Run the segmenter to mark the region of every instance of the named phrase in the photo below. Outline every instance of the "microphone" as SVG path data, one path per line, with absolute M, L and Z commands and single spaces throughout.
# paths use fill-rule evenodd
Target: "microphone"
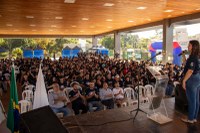
M 186 53 L 188 51 L 186 50 L 182 51 L 179 55 L 178 53 L 178 56 L 182 56 L 181 55 Z
M 162 54 L 162 52 L 158 52 L 156 55 L 156 56 Z
M 148 62 L 157 56 L 161 54 L 162 54 L 162 52 L 158 52 L 158 53 L 146 61 Z

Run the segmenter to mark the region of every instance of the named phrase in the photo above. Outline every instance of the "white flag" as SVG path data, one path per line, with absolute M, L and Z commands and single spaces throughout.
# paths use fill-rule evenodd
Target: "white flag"
M 49 105 L 47 94 L 45 86 L 44 79 L 41 68 L 41 64 L 39 70 L 39 71 L 36 84 L 36 88 L 34 96 L 33 109 L 39 108 L 45 106 Z

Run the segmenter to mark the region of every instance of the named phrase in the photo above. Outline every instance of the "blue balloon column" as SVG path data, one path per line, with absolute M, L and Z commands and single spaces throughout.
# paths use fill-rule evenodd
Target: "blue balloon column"
M 173 42 L 173 64 L 180 66 L 181 64 L 181 56 L 178 56 L 178 53 L 179 55 L 182 51 L 182 50 L 179 44 L 177 43 L 179 42 Z M 155 42 L 151 44 L 149 48 L 149 50 L 151 53 L 151 57 L 155 56 L 156 54 L 156 50 L 162 50 L 163 46 L 163 43 L 161 42 Z M 153 58 L 152 61 L 153 62 L 155 63 L 156 62 L 156 58 Z

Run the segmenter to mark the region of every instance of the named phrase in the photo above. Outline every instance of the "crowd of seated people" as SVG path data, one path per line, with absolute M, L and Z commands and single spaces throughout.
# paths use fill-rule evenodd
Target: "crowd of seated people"
M 78 57 L 70 58 L 61 58 L 58 60 L 52 60 L 48 58 L 42 60 L 42 69 L 44 77 L 47 91 L 53 87 L 54 92 L 49 94 L 49 98 L 50 104 L 54 112 L 63 111 L 64 115 L 71 114 L 68 109 L 63 109 L 63 107 L 67 107 L 72 108 L 75 114 L 83 113 L 96 111 L 102 110 L 105 106 L 108 110 L 114 108 L 114 103 L 120 108 L 124 100 L 124 93 L 123 88 L 130 87 L 134 88 L 138 83 L 143 86 L 147 84 L 155 84 L 155 78 L 148 72 L 146 66 L 154 64 L 144 61 L 139 62 L 131 60 L 129 62 L 128 60 L 112 59 L 108 57 L 97 54 L 91 53 L 79 53 Z M 22 91 L 28 85 L 35 85 L 37 80 L 37 76 L 39 69 L 40 59 L 34 59 L 18 59 L 14 60 L 15 66 L 19 68 L 20 73 L 17 76 L 17 82 L 21 85 Z M 168 63 L 166 64 L 155 64 L 153 65 L 160 65 L 162 69 L 169 77 L 169 81 L 168 86 L 166 90 L 166 95 L 171 95 L 173 88 L 173 81 L 179 81 L 180 79 L 181 72 L 183 68 L 178 66 Z M 9 79 L 9 75 L 11 71 L 12 61 L 7 59 L 1 59 L 0 64 L 1 87 L 5 93 L 10 85 Z M 70 91 L 68 97 L 64 97 L 61 92 L 68 87 L 73 87 L 73 90 Z M 83 89 L 81 91 L 78 86 L 79 86 Z M 69 106 L 67 105 L 72 104 Z

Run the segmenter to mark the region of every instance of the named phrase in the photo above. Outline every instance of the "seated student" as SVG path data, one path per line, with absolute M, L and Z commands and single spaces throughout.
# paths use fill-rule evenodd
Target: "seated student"
M 100 89 L 100 97 L 102 104 L 103 104 L 109 109 L 113 109 L 114 107 L 114 102 L 113 98 L 114 96 L 112 91 L 109 87 L 108 89 L 108 85 L 107 82 L 105 82 L 103 83 L 103 87 L 104 88 Z
M 72 82 L 71 85 L 72 88 L 73 86 L 73 90 L 69 92 L 69 96 L 70 100 L 72 103 L 72 108 L 74 111 L 75 115 L 79 114 L 79 110 L 82 110 L 81 114 L 82 113 L 87 113 L 88 109 L 88 107 L 86 105 L 86 100 L 84 96 L 83 97 L 82 92 L 83 91 L 79 90 L 79 83 L 77 82 Z
M 114 87 L 113 91 L 115 98 L 115 102 L 119 108 L 120 106 L 121 108 L 121 106 L 124 101 L 124 92 L 122 88 L 120 86 L 119 88 L 119 84 L 117 81 L 115 84 L 115 89 Z
M 86 98 L 88 103 L 89 109 L 90 112 L 103 110 L 103 106 L 100 101 L 98 92 L 99 91 L 95 88 L 94 83 L 93 81 L 89 83 L 89 87 L 90 88 L 86 89 Z M 93 107 L 97 107 L 95 111 L 93 108 Z
M 69 99 L 68 99 L 63 91 L 60 91 L 59 86 L 56 82 L 53 86 L 53 92 L 49 93 L 48 98 L 49 98 L 49 102 L 50 106 L 55 113 L 61 113 L 59 112 L 63 113 L 64 116 L 68 116 L 71 115 L 71 110 L 66 106 L 70 104 L 70 103 Z

